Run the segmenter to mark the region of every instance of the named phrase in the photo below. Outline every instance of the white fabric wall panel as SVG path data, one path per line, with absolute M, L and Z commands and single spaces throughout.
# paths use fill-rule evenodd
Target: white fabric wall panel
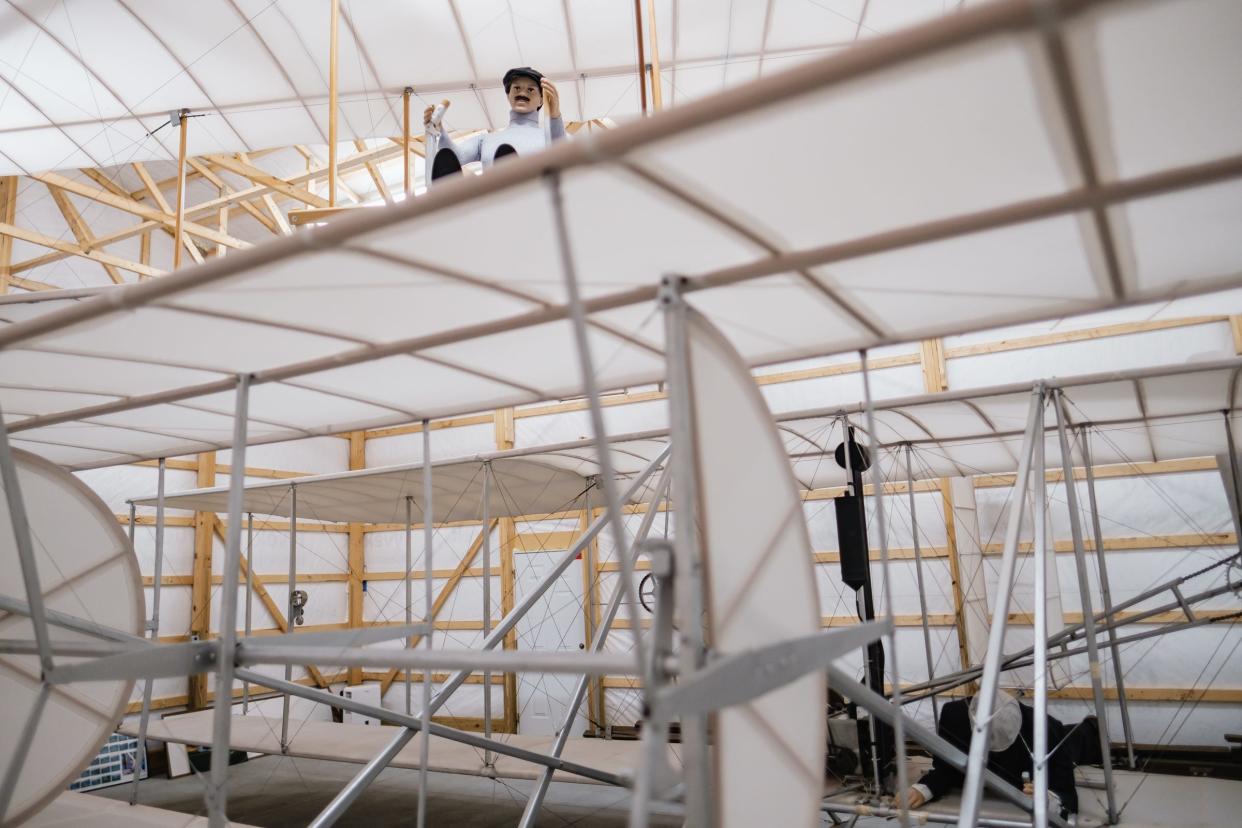
M 465 426 L 436 430 L 431 433 L 431 455 L 433 459 L 470 456 L 476 454 L 487 453 L 495 450 L 495 430 L 492 423 Z M 414 463 L 421 462 L 422 456 L 423 437 L 421 433 L 367 439 L 366 449 L 368 467 Z

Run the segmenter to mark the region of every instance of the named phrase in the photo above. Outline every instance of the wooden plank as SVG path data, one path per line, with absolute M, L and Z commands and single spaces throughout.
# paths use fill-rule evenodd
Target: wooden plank
M 59 187 L 70 192 L 165 226 L 169 226 L 176 230 L 175 218 L 153 207 L 87 185 L 52 172 L 33 174 L 32 179 Z M 187 220 L 182 228 L 184 232 L 211 242 L 239 249 L 250 248 L 251 244 Z
M 83 250 L 88 251 L 93 247 L 95 241 L 93 233 L 69 197 L 64 191 L 54 187 L 47 187 L 48 191 L 74 237 Z M 124 284 L 125 280 L 121 275 L 119 269 L 112 263 L 100 262 L 101 266 L 114 284 Z
M 948 389 L 948 384 L 946 358 L 942 338 L 923 340 L 920 344 L 920 358 L 923 375 L 925 392 L 937 393 Z
M 1137 477 L 1203 471 L 1214 471 L 1218 468 L 1214 457 L 1202 457 L 1151 462 L 1123 463 L 1096 466 L 1093 468 L 1095 479 Z M 1015 478 L 1013 473 L 980 475 L 973 477 L 975 488 L 1009 487 L 1013 485 Z M 1059 469 L 1046 471 L 1046 481 L 1052 483 L 1062 482 L 1064 478 L 1063 470 Z M 1075 467 L 1073 473 L 1076 480 L 1085 480 L 1085 467 Z
M 141 162 L 134 162 L 131 166 L 142 182 L 146 191 L 155 203 L 157 207 L 167 214 L 176 218 L 174 208 L 168 203 L 158 185 Z M 194 260 L 201 264 L 204 260 L 201 252 L 191 239 L 183 233 L 181 237 L 181 243 Z M 161 228 L 172 238 L 177 238 L 175 230 L 165 227 Z M 183 177 L 176 177 L 174 183 L 183 181 Z
M 7 222 L 0 222 L 0 236 L 16 239 L 52 249 L 70 256 L 78 256 L 90 260 L 147 276 L 157 276 L 164 275 L 164 271 L 124 259 L 97 249 L 86 250 L 82 246 L 22 228 Z M 10 273 L 28 269 L 25 261 L 10 268 Z M 101 246 L 101 241 L 97 238 L 93 241 L 96 247 Z
M 192 574 L 191 617 L 189 627 L 190 634 L 202 640 L 210 635 L 211 582 L 213 542 L 213 523 L 216 519 L 214 513 L 196 512 L 193 517 L 194 527 L 194 546 Z M 205 488 L 215 485 L 216 452 L 207 452 L 197 455 L 197 488 Z M 208 702 L 207 678 L 205 674 L 189 676 L 188 695 L 190 709 L 200 709 L 206 707 Z
M 599 595 L 598 590 L 599 578 L 597 566 L 598 560 L 598 546 L 595 538 L 585 546 L 581 557 L 583 562 L 582 569 L 584 608 L 583 616 L 584 626 L 584 640 L 589 647 L 594 638 L 598 623 L 597 613 L 599 604 Z M 601 693 L 597 676 L 588 680 L 587 696 L 587 711 L 595 711 L 594 715 L 588 714 L 588 731 L 593 734 L 597 732 L 597 724 L 602 728 L 606 724 L 599 708 L 599 700 Z M 588 508 L 583 509 L 579 517 L 578 528 L 574 542 L 587 531 L 593 514 L 588 501 Z
M 284 180 L 253 165 L 244 162 L 238 158 L 226 155 L 207 155 L 206 159 L 217 166 L 246 178 L 256 184 L 264 186 L 281 194 L 315 207 L 330 207 L 328 201 L 304 188 L 293 185 Z M 228 196 L 222 196 L 214 201 L 217 205 L 227 203 Z M 195 210 L 201 210 L 204 205 L 196 205 Z M 218 205 L 214 209 L 219 209 Z
M 5 176 L 0 178 L 0 224 L 14 225 L 16 218 L 16 206 L 18 191 L 18 180 L 16 176 Z M 12 266 L 12 236 L 0 234 L 0 295 L 7 294 L 13 277 Z
M 952 495 L 948 477 L 939 480 L 942 498 L 942 509 L 946 525 L 946 534 L 954 613 L 954 622 L 959 651 L 959 666 L 964 667 L 970 663 L 968 637 L 965 614 L 965 605 L 957 546 L 956 529 L 954 517 Z
M 328 187 L 329 195 L 328 206 L 335 206 L 337 189 L 338 117 L 339 113 L 338 94 L 339 14 L 340 0 L 330 0 L 329 74 L 328 149 L 329 156 L 328 163 L 329 170 Z
M 361 628 L 363 623 L 363 612 L 365 601 L 364 580 L 365 576 L 365 536 L 362 523 L 355 522 L 348 524 L 348 553 L 347 562 L 349 581 L 347 600 L 348 622 L 350 627 Z M 351 471 L 364 469 L 366 465 L 365 432 L 354 431 L 349 433 L 349 443 L 348 466 Z M 350 684 L 359 684 L 362 680 L 362 668 L 349 668 Z
M 500 524 L 501 600 L 501 616 L 506 616 L 513 611 L 515 604 L 515 591 L 516 585 L 514 552 L 515 524 L 512 518 L 501 518 Z M 503 703 L 506 732 L 517 732 L 519 715 L 517 705 L 517 677 L 515 673 L 504 673 Z M 516 629 L 504 637 L 503 647 L 507 650 L 517 650 Z
M 1232 337 L 1235 350 L 1235 354 L 1242 354 L 1242 315 L 1231 315 L 1229 319 Z
M 206 164 L 198 159 L 192 157 L 187 159 L 187 163 L 193 171 L 197 171 L 203 178 L 216 186 L 221 196 L 232 194 L 236 191 Z M 269 217 L 251 202 L 245 200 L 236 205 L 274 234 L 281 235 L 282 230 L 275 215 Z M 238 156 L 250 164 L 250 158 L 244 153 L 239 153 Z M 264 197 L 276 209 L 270 195 Z M 282 234 L 289 232 L 286 224 Z M 284 215 L 275 210 L 276 214 L 280 215 L 282 221 Z
M 1222 322 L 1229 318 L 1224 316 L 1201 316 L 1192 317 L 1131 322 L 1031 336 L 946 348 L 945 355 L 949 359 L 1005 352 L 1009 351 L 1069 343 Z
M 1144 536 L 1110 537 L 1103 539 L 1104 551 L 1136 551 L 1170 549 L 1190 549 L 1200 547 L 1236 546 L 1238 542 L 1236 534 L 1228 532 L 1211 533 L 1169 534 Z M 1071 539 L 1054 540 L 1054 553 L 1071 553 L 1075 550 Z M 991 543 L 983 546 L 983 553 L 988 556 L 998 556 L 1002 554 L 1003 543 Z M 1018 555 L 1032 555 L 1033 547 L 1032 542 L 1019 542 Z M 1094 538 L 1084 538 L 1084 550 L 1095 551 Z
M 381 173 L 377 165 L 373 163 L 367 163 L 365 166 L 377 190 L 386 204 L 393 204 L 393 198 Z M 354 144 L 356 149 L 361 152 L 365 152 L 367 148 L 365 141 L 362 139 L 355 139 Z

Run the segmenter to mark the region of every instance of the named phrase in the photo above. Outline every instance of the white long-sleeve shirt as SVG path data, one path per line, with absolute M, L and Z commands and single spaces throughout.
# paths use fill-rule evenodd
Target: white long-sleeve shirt
M 426 138 L 429 161 L 442 148 L 452 149 L 463 166 L 480 160 L 484 168 L 490 167 L 494 160 L 497 149 L 503 144 L 511 145 L 519 157 L 545 149 L 549 145 L 539 121 L 539 111 L 527 113 L 510 112 L 509 126 L 500 131 L 472 136 L 459 144 L 453 141 L 447 131 L 428 128 Z M 562 117 L 554 117 L 549 120 L 550 140 L 554 142 L 565 137 L 565 131 Z

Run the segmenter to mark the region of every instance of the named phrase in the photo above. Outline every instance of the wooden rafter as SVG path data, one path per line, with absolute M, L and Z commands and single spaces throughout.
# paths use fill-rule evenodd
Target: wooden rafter
M 327 200 L 315 195 L 303 187 L 296 186 L 239 158 L 226 155 L 208 155 L 206 160 L 219 167 L 246 178 L 256 185 L 268 187 L 281 194 L 315 207 L 329 206 Z M 196 213 L 203 209 L 203 205 L 197 205 L 190 211 Z M 222 202 L 223 197 L 214 201 Z
M 48 186 L 48 190 L 76 240 L 84 251 L 89 251 L 95 242 L 95 237 L 80 213 L 72 202 L 68 194 L 56 187 Z M 108 262 L 99 262 L 114 284 L 123 284 L 125 281 L 116 265 Z
M 135 161 L 132 165 L 135 172 L 143 183 L 148 193 L 160 210 L 169 215 L 174 215 L 174 210 L 169 204 L 156 183 L 147 170 L 144 164 Z M 196 263 L 202 263 L 204 259 L 201 252 L 188 236 L 183 233 L 181 241 L 184 247 Z M 174 235 L 175 231 L 166 226 L 162 229 L 170 236 Z
M 18 191 L 16 176 L 0 177 L 0 223 L 14 225 L 16 218 L 16 203 Z M 6 294 L 12 281 L 12 237 L 0 234 L 0 294 Z
M 152 230 L 160 226 L 160 222 L 150 221 L 144 221 L 136 225 L 113 233 L 95 237 L 94 249 L 102 248 L 117 242 L 140 235 L 148 239 Z M 70 251 L 54 250 L 55 251 L 15 263 L 12 267 L 12 273 L 18 273 L 33 269 L 78 254 Z M 148 241 L 148 248 L 146 257 L 140 257 L 140 263 L 148 266 L 150 262 Z
M 393 203 L 393 198 L 381 173 L 377 164 L 371 162 L 366 164 L 366 168 L 370 175 L 377 190 L 385 202 L 389 204 Z M 364 153 L 367 149 L 365 141 L 357 138 L 354 142 L 356 149 Z
M 4 222 L 0 222 L 0 236 L 5 236 L 52 249 L 67 255 L 78 256 L 95 261 L 101 264 L 109 264 L 121 269 L 149 276 L 163 276 L 163 271 L 118 257 L 96 249 L 87 250 L 83 246 L 24 229 Z M 26 270 L 26 262 L 13 266 L 12 271 Z M 101 240 L 96 238 L 93 243 L 100 246 Z
M 48 172 L 30 176 L 35 180 L 61 188 L 70 192 L 174 229 L 176 221 L 175 217 L 164 212 L 126 197 L 122 197 L 68 178 L 56 173 Z M 184 232 L 207 241 L 238 249 L 250 248 L 252 244 L 188 220 L 183 227 Z
M 246 201 L 238 204 L 240 208 L 274 234 L 288 234 L 287 224 L 283 225 L 283 215 L 275 207 L 270 195 L 265 197 L 265 205 L 270 203 L 274 212 L 272 216 L 265 215 L 262 211 L 251 202 Z M 196 158 L 188 158 L 187 163 L 191 169 L 218 188 L 222 196 L 231 194 L 236 191 L 230 186 L 205 163 Z

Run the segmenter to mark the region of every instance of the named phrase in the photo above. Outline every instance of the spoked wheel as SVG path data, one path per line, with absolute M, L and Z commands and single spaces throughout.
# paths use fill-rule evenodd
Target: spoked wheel
M 83 650 L 104 648 L 143 633 L 145 606 L 141 579 L 132 547 L 107 504 L 72 475 L 49 462 L 14 449 L 17 476 L 29 523 L 40 587 L 47 613 L 60 622 L 47 624 L 54 669 L 84 662 Z M 134 685 L 133 679 L 111 679 L 79 683 L 43 685 L 32 621 L 23 611 L 0 612 L 0 638 L 11 645 L 0 651 L 0 785 L 12 783 L 12 796 L 5 813 L 0 814 L 0 824 L 19 824 L 64 791 L 98 752 L 121 719 Z M 6 498 L 0 501 L 0 594 L 17 608 L 29 605 Z M 84 632 L 101 627 L 111 631 Z

